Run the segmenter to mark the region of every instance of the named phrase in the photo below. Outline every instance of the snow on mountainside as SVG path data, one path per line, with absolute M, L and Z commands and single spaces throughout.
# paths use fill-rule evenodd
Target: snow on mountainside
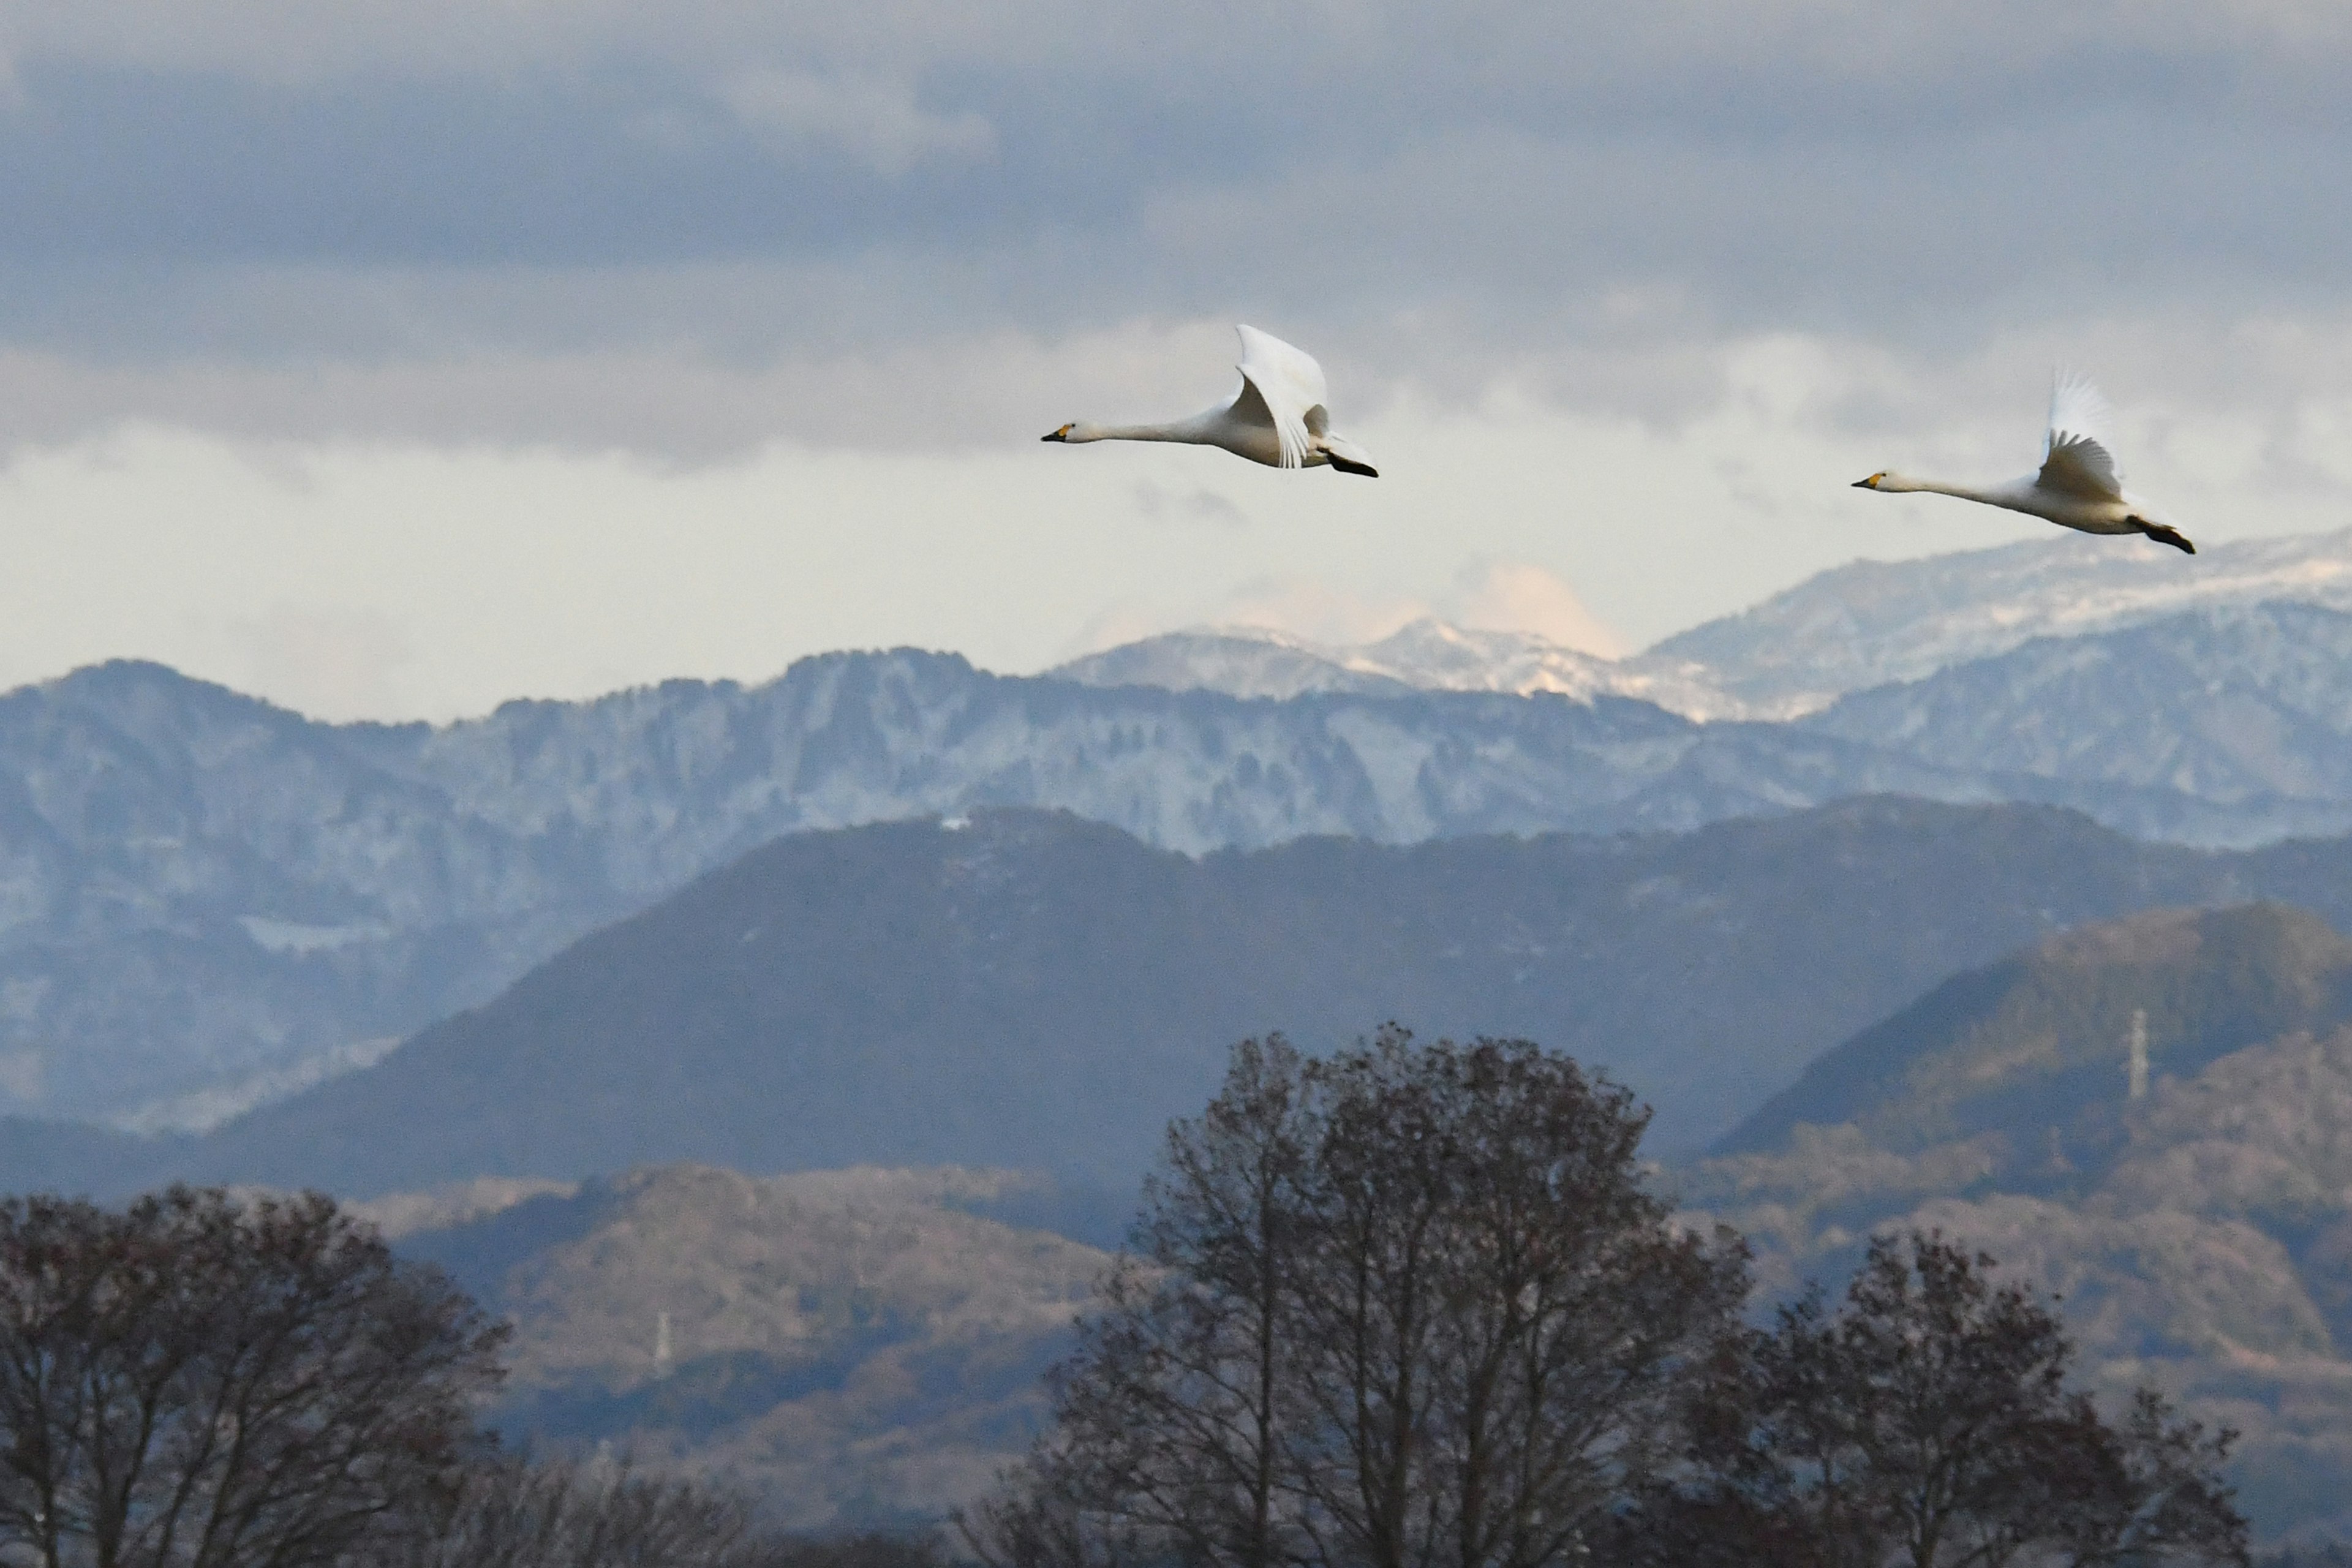
M 1209 627 L 1153 637 L 1081 658 L 1045 672 L 1050 677 L 1097 688 L 1147 687 L 1176 691 L 1210 690 L 1244 699 L 1286 700 L 1310 692 L 1399 693 L 1415 684 L 1377 669 L 1350 667 L 1347 651 L 1312 644 L 1274 628 L 1244 626 Z
M 2130 787 L 2167 789 L 2242 809 L 2248 821 L 2271 820 L 2294 802 L 2319 805 L 2302 831 L 2343 831 L 2352 817 L 2352 616 L 2310 605 L 2268 604 L 2199 611 L 2094 637 L 2037 638 L 1996 657 L 1949 668 L 1919 681 L 1855 693 L 1801 722 L 1806 730 L 1899 749 L 1923 762 Z
M 2168 549 L 2073 536 L 1898 563 L 1861 562 L 1823 573 L 1740 614 L 1702 625 L 1628 658 L 1611 661 L 1527 633 L 1467 630 L 1424 618 L 1370 645 L 1320 645 L 1265 626 L 1212 627 L 1165 634 L 1076 659 L 1048 673 L 1094 686 L 1141 685 L 1280 699 L 1307 691 L 1416 689 L 1638 698 L 1695 720 L 1787 720 L 1815 711 L 1850 691 L 1922 678 L 1948 666 L 2005 652 L 2032 638 L 2096 634 L 2195 609 L 2286 601 L 2352 611 L 2352 530 L 2330 534 L 2221 544 L 2189 561 Z
M 1898 563 L 1861 562 L 1822 574 L 1744 612 L 1672 637 L 1627 662 L 1635 668 L 1698 666 L 1754 718 L 1783 719 L 1816 710 L 1846 693 L 1896 681 L 1914 681 L 1951 665 L 2002 653 L 2032 638 L 2105 632 L 2192 610 L 2284 601 L 2352 611 L 2352 529 L 2331 533 L 2223 542 L 2189 558 L 2160 546 L 2072 536 Z
M 1724 695 L 1699 668 L 1663 659 L 1645 664 L 1605 659 L 1529 633 L 1470 629 L 1423 617 L 1373 643 L 1349 646 L 1318 644 L 1272 627 L 1217 626 L 1164 634 L 1079 658 L 1047 672 L 1051 677 L 1097 687 L 1149 686 L 1175 690 L 1210 689 L 1242 698 L 1286 698 L 1318 690 L 1373 693 L 1409 689 L 1557 694 L 1587 703 L 1600 696 L 1628 696 L 1700 721 L 1740 715 L 1740 704 Z

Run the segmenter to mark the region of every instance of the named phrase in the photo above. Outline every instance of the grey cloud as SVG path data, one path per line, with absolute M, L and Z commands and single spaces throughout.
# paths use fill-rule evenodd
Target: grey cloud
M 939 161 L 962 164 L 993 159 L 996 150 L 995 132 L 988 120 L 972 113 L 941 114 L 924 110 L 907 83 L 883 78 L 767 70 L 747 72 L 723 83 L 720 97 L 740 121 L 755 133 L 776 137 L 788 157 L 810 149 L 844 153 L 884 177 L 902 176 L 919 164 Z
M 48 428 L 208 384 L 257 424 L 298 430 L 305 400 L 364 431 L 462 426 L 501 437 L 731 447 L 768 408 L 819 434 L 868 416 L 824 411 L 825 376 L 925 375 L 923 345 L 1065 342 L 1131 323 L 1262 316 L 1402 381 L 1465 396 L 1528 358 L 1663 353 L 1696 335 L 1801 329 L 1966 354 L 1999 334 L 2058 320 L 2325 316 L 2347 303 L 2338 259 L 2352 240 L 2352 22 L 2290 4 L 1878 5 L 1706 0 L 1678 6 L 1052 4 L 579 6 L 357 4 L 289 19 L 283 7 L 219 0 L 180 7 L 0 6 L 16 99 L 0 118 L 0 276 L 10 294 L 0 341 L 59 370 Z M 996 418 L 916 389 L 929 431 L 992 428 Z M 578 387 L 501 412 L 500 384 Z M 716 418 L 698 443 L 669 430 Z

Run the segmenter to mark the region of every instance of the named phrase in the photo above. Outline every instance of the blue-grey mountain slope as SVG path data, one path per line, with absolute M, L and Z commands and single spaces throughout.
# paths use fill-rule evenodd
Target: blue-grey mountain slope
M 1397 1017 L 1428 1031 L 1527 1035 L 1612 1069 L 1657 1104 L 1659 1147 L 1685 1149 L 1721 1132 L 1787 1084 L 1818 1051 L 1949 974 L 2070 924 L 2153 906 L 2282 898 L 2352 921 L 2352 841 L 2331 840 L 2228 855 L 2131 842 L 2071 813 L 2021 806 L 1959 808 L 1885 798 L 1645 838 L 1468 837 L 1402 847 L 1329 838 L 1188 859 L 1067 816 L 986 812 L 961 829 L 923 821 L 787 837 L 564 951 L 487 1005 L 421 1031 L 378 1064 L 247 1114 L 200 1140 L 149 1144 L 144 1163 L 109 1144 L 91 1164 L 7 1173 L 13 1179 L 127 1188 L 173 1174 L 372 1194 L 488 1174 L 572 1178 L 646 1162 L 689 1159 L 757 1172 L 870 1162 L 1046 1167 L 1083 1182 L 1121 1183 L 1148 1163 L 1165 1121 L 1204 1100 L 1232 1039 L 1276 1028 L 1322 1047 Z
M 2241 812 L 2249 834 L 2297 818 L 2306 831 L 2341 830 L 2352 822 L 2352 616 L 2310 605 L 2268 604 L 2176 616 L 2095 637 L 2036 639 L 2000 656 L 1950 667 L 1916 682 L 1857 692 L 1801 723 L 1807 730 L 1897 751 L 1924 763 L 2179 795 Z
M 1469 833 L 1682 826 L 1873 790 L 2000 799 L 2000 786 L 1830 736 L 1711 731 L 1639 701 L 1475 693 L 1315 694 L 1283 702 L 990 676 L 952 657 L 904 652 L 811 658 L 765 687 L 678 682 L 585 703 L 520 703 L 448 727 L 320 724 L 152 666 L 110 665 L 0 698 L 0 1110 L 105 1117 L 149 1127 L 208 1124 L 488 995 L 567 941 L 782 833 L 1006 804 L 1067 808 L 1171 848 L 1198 851 L 1335 833 L 1394 843 Z
M 367 1060 L 428 1022 L 480 1001 L 568 942 L 782 833 L 1007 805 L 1065 808 L 1187 853 L 1336 833 L 1392 843 L 1492 832 L 1675 830 L 1874 793 L 2072 805 L 2128 834 L 2239 846 L 2352 826 L 2348 730 L 2334 694 L 2352 688 L 2343 622 L 2316 608 L 2239 609 L 2147 625 L 2158 610 L 2258 592 L 2336 595 L 2352 563 L 2352 536 L 2226 546 L 2159 577 L 2127 555 L 2083 556 L 2067 542 L 1828 574 L 1692 643 L 1726 670 L 1834 688 L 1978 654 L 1914 687 L 1859 693 L 1801 723 L 1699 722 L 1611 691 L 1641 689 L 1665 701 L 1696 666 L 1671 660 L 1658 686 L 1580 654 L 1563 663 L 1521 638 L 1413 627 L 1375 648 L 1382 674 L 1323 663 L 1343 689 L 1314 690 L 1313 650 L 1278 647 L 1280 700 L 984 674 L 957 658 L 905 651 L 813 658 L 761 687 L 678 681 L 581 703 L 526 702 L 448 727 L 320 724 L 150 665 L 111 665 L 0 696 L 0 1112 L 100 1118 L 136 1129 L 201 1128 Z M 2116 628 L 2021 647 L 2030 631 L 2085 626 Z M 1162 677 L 1108 657 L 1094 678 Z M 1411 679 L 1507 690 L 1415 690 Z

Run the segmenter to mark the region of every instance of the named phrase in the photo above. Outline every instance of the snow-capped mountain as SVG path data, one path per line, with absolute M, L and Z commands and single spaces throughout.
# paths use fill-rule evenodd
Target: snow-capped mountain
M 1606 659 L 1525 633 L 1469 630 L 1423 618 L 1374 644 L 1319 645 L 1269 627 L 1227 626 L 1173 632 L 1085 657 L 1049 673 L 1095 686 L 1145 685 L 1254 697 L 1287 697 L 1309 690 L 1383 690 L 1390 682 L 1423 689 L 1557 693 L 1582 701 L 1601 694 L 1637 698 L 1696 720 L 1787 720 L 1815 711 L 1850 692 L 1922 678 L 1950 666 L 2003 653 L 2034 638 L 2075 637 L 2114 630 L 2193 610 L 2290 601 L 2352 611 L 2352 531 L 2217 544 L 2197 556 L 2071 536 L 1899 563 L 1860 562 L 1821 574 L 1739 614 L 1705 624 L 1622 660 Z
M 1272 627 L 1234 626 L 1204 627 L 1151 637 L 1076 659 L 1045 672 L 1050 677 L 1097 688 L 1148 687 L 1174 691 L 1207 690 L 1245 699 L 1286 700 L 1311 692 L 1400 694 L 1416 684 L 1388 672 L 1350 665 L 1349 650 L 1315 644 Z
M 2138 789 L 2162 789 L 2242 810 L 2250 820 L 2268 817 L 2290 802 L 2324 803 L 2332 815 L 2352 795 L 2352 615 L 2309 605 L 2269 604 L 2198 611 L 2092 637 L 2036 638 L 2005 653 L 1943 669 L 1922 680 L 1856 692 L 1801 722 L 1805 730 L 1901 751 L 1924 762 Z
M 1946 667 L 2005 652 L 2033 638 L 2097 634 L 2200 609 L 2291 601 L 2352 612 L 2352 529 L 2330 533 L 2221 543 L 2188 558 L 2163 547 L 2073 536 L 1899 563 L 1861 562 L 1825 572 L 1748 610 L 1672 637 L 1627 662 L 1634 667 L 1698 668 L 1753 719 L 1790 718 L 1818 710 L 1847 693 L 1897 681 L 1916 680 Z
M 1268 626 L 1215 626 L 1163 634 L 1074 660 L 1047 672 L 1055 678 L 1098 687 L 1150 686 L 1173 690 L 1213 690 L 1238 697 L 1284 699 L 1309 692 L 1393 693 L 1407 689 L 1561 695 L 1584 703 L 1602 695 L 1634 698 L 1698 720 L 1740 716 L 1742 705 L 1718 689 L 1702 668 L 1673 660 L 1625 661 L 1607 659 L 1529 633 L 1465 628 L 1424 616 L 1374 642 L 1356 645 L 1320 644 Z

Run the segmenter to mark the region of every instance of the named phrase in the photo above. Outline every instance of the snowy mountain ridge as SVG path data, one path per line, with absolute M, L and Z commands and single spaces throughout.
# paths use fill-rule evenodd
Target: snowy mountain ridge
M 2186 613 L 2284 601 L 2352 611 L 2352 528 L 2335 532 L 2225 542 L 2188 558 L 2161 546 L 2073 536 L 1897 563 L 1859 562 L 1822 574 L 1744 612 L 1670 637 L 1628 662 L 1696 666 L 1756 719 L 1787 719 L 1818 710 L 1845 694 L 1895 682 L 1918 680 L 1946 668 L 2008 652 L 2034 638 L 2079 637 L 2117 630 Z
M 1173 690 L 1213 690 L 1237 697 L 1286 699 L 1315 691 L 1380 693 L 1408 689 L 1559 695 L 1585 704 L 1601 696 L 1629 697 L 1701 721 L 1743 716 L 1743 706 L 1721 691 L 1699 666 L 1668 659 L 1642 663 L 1604 658 L 1527 632 L 1462 627 L 1423 616 L 1375 641 L 1355 645 L 1322 644 L 1269 626 L 1223 625 L 1186 629 L 1139 640 L 1066 663 L 1047 672 L 1051 677 L 1096 687 L 1150 686 Z
M 1392 688 L 1558 694 L 1583 702 L 1606 694 L 1648 701 L 1696 721 L 1797 719 L 1856 690 L 1922 679 L 1951 666 L 2003 654 L 2034 638 L 2099 634 L 2194 611 L 2285 602 L 2352 611 L 2352 529 L 2336 533 L 2221 543 L 2187 561 L 2171 550 L 2069 536 L 1905 562 L 1859 562 L 1819 574 L 1739 614 L 1704 624 L 1622 659 L 1606 659 L 1526 632 L 1471 630 L 1425 617 L 1366 645 L 1323 645 L 1269 626 L 1220 626 L 1181 629 L 1076 659 L 1048 673 L 1095 686 L 1140 685 L 1279 699 L 1318 690 L 1372 691 Z

